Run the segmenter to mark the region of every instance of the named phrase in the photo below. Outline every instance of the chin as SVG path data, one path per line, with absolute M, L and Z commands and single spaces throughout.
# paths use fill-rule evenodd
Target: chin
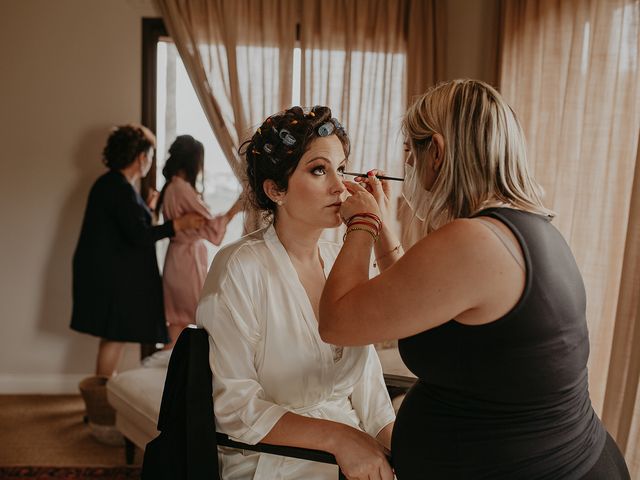
M 335 228 L 339 227 L 343 223 L 341 218 L 339 214 L 336 214 L 333 219 L 332 221 L 328 222 L 328 225 L 324 228 Z

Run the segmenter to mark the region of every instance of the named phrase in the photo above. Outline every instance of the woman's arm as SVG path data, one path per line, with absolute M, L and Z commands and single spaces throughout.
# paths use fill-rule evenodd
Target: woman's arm
M 385 176 L 386 172 L 375 169 L 368 172 L 366 178 L 358 177 L 356 178 L 367 191 L 372 194 L 378 205 L 382 222 L 382 228 L 378 240 L 374 245 L 374 255 L 375 263 L 381 273 L 392 265 L 403 255 L 404 251 L 398 238 L 389 226 L 391 215 L 391 189 L 388 181 L 378 179 L 377 175 Z
M 151 246 L 158 240 L 167 237 L 174 236 L 176 231 L 173 221 L 168 221 L 161 225 L 153 226 L 143 206 L 138 203 L 138 199 L 135 191 L 131 185 L 122 183 L 124 184 L 118 184 L 114 193 L 113 214 L 118 225 L 125 236 L 132 244 L 143 246 Z
M 388 269 L 373 279 L 368 280 L 368 258 L 374 241 L 367 232 L 356 231 L 349 234 L 328 278 L 320 302 L 319 328 L 322 339 L 329 343 L 344 345 L 361 345 L 407 337 L 440 325 L 471 309 L 490 310 L 499 299 L 513 289 L 513 285 L 503 273 L 511 267 L 505 263 L 512 261 L 489 230 L 469 220 L 455 220 L 421 240 Z M 364 211 L 376 213 L 377 206 L 374 199 L 361 186 L 351 183 L 347 186 L 353 195 L 342 204 L 344 218 Z
M 334 455 L 339 466 L 348 478 L 370 478 L 393 479 L 393 473 L 386 458 L 385 447 L 366 433 L 345 424 L 322 419 L 311 418 L 289 412 L 283 415 L 267 435 L 263 438 L 261 442 L 277 445 L 291 446 L 325 451 Z

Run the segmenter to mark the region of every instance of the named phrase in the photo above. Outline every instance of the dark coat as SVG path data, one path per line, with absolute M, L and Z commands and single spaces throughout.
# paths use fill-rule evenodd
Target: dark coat
M 168 338 L 164 312 L 162 286 L 155 250 L 155 241 L 175 234 L 171 221 L 158 226 L 151 225 L 151 213 L 139 194 L 128 181 L 124 175 L 117 171 L 109 171 L 96 180 L 90 192 L 79 239 L 73 258 L 73 307 L 71 329 L 115 341 L 147 343 L 166 342 Z

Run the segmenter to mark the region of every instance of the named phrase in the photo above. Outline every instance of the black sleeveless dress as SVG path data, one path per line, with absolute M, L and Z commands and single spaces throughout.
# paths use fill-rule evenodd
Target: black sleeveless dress
M 502 208 L 486 210 L 478 215 L 495 217 L 509 227 L 521 244 L 526 264 L 526 285 L 521 299 L 507 315 L 489 324 L 478 326 L 467 326 L 452 320 L 438 327 L 399 341 L 399 349 L 404 362 L 419 379 L 408 393 L 399 410 L 393 433 L 392 446 L 394 466 L 399 480 L 416 479 L 582 479 L 593 469 L 607 443 L 620 463 L 620 475 L 602 478 L 629 478 L 623 459 L 592 408 L 588 392 L 587 371 L 589 344 L 585 314 L 586 298 L 583 282 L 571 251 L 559 232 L 546 218 L 525 212 Z

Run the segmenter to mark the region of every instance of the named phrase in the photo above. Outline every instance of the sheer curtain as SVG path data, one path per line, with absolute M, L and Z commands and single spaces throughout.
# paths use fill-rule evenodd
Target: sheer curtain
M 409 98 L 426 90 L 443 71 L 442 42 L 436 40 L 444 25 L 444 9 L 440 6 L 436 11 L 436 2 L 431 0 L 308 0 L 300 3 L 301 101 L 303 105 L 325 104 L 331 107 L 334 115 L 342 121 L 351 138 L 352 148 L 349 171 L 364 172 L 374 168 L 382 169 L 395 176 L 403 176 L 403 155 L 400 125 Z M 394 196 L 399 195 L 401 185 L 394 185 Z
M 252 134 L 266 116 L 288 107 L 291 101 L 292 86 L 293 53 L 296 31 L 296 0 L 190 0 L 156 0 L 168 30 L 175 43 L 214 133 L 237 178 L 244 184 L 245 176 L 243 164 L 238 152 L 239 145 Z M 250 231 L 258 227 L 261 220 L 249 209 L 244 230 Z
M 397 0 L 355 0 L 347 2 L 340 0 L 315 0 L 301 3 L 300 41 L 302 70 L 301 75 L 301 101 L 303 105 L 325 104 L 331 107 L 335 116 L 341 120 L 350 135 L 352 146 L 351 163 L 349 167 L 352 171 L 361 171 L 378 167 L 397 175 L 397 161 L 402 143 L 399 134 L 399 122 L 405 107 L 406 89 L 406 39 L 404 29 L 404 2 Z
M 500 82 L 502 92 L 518 114 L 528 139 L 528 155 L 536 176 L 546 190 L 546 204 L 559 214 L 554 222 L 571 245 L 586 284 L 588 299 L 587 314 L 591 344 L 589 369 L 591 394 L 594 406 L 625 452 L 628 463 L 636 465 L 636 475 L 640 475 L 637 447 L 639 431 L 638 418 L 640 406 L 637 391 L 639 354 L 632 351 L 629 334 L 638 335 L 638 276 L 640 237 L 637 224 L 640 215 L 638 182 L 634 175 L 638 168 L 638 135 L 640 124 L 640 0 L 561 1 L 547 0 L 511 0 L 503 2 L 503 35 Z M 629 429 L 635 411 L 636 423 Z

